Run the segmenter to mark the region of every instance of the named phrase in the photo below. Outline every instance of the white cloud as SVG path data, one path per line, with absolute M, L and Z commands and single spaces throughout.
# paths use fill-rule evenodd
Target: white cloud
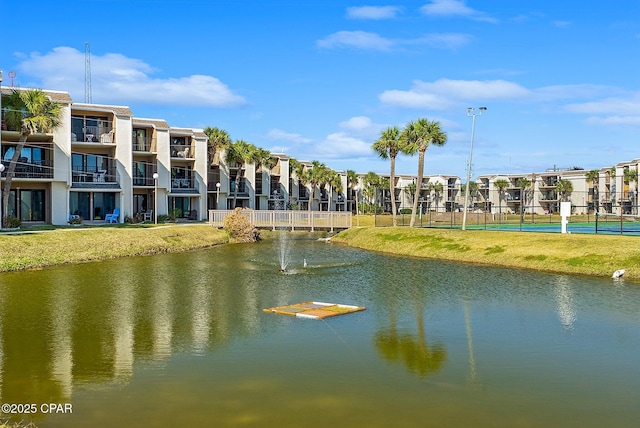
M 372 151 L 371 144 L 361 139 L 352 136 L 344 132 L 337 132 L 327 136 L 323 142 L 315 147 L 314 156 L 325 159 L 342 159 L 372 157 Z
M 389 39 L 374 33 L 359 31 L 339 31 L 317 41 L 317 45 L 322 48 L 332 49 L 337 48 L 351 48 L 389 52 L 396 48 L 403 46 L 425 45 L 437 48 L 448 49 L 456 49 L 468 43 L 472 38 L 470 35 L 458 33 L 435 33 L 429 34 L 413 39 Z
M 454 33 L 433 33 L 424 36 L 417 39 L 404 41 L 407 44 L 425 44 L 434 47 L 446 49 L 456 49 L 469 43 L 472 37 L 468 34 Z
M 395 18 L 397 14 L 401 12 L 402 8 L 394 6 L 363 6 L 361 7 L 351 7 L 347 8 L 347 17 L 353 19 L 369 19 L 373 20 L 390 19 Z
M 640 93 L 636 93 L 624 98 L 619 97 L 613 98 L 608 98 L 598 101 L 593 101 L 582 103 L 567 104 L 566 109 L 567 111 L 575 113 L 602 114 L 609 114 L 623 117 L 631 115 L 640 115 Z
M 322 48 L 340 48 L 349 47 L 368 50 L 387 51 L 391 50 L 395 42 L 373 33 L 361 31 L 339 31 L 328 36 L 323 39 L 317 41 L 317 45 Z
M 143 61 L 119 54 L 110 53 L 103 55 L 91 54 L 91 79 L 92 101 L 98 103 L 106 103 L 116 101 L 120 104 L 133 102 L 147 104 L 226 107 L 234 107 L 246 104 L 246 100 L 232 91 L 218 79 L 212 76 L 200 75 L 166 78 L 155 78 L 151 75 L 159 71 Z M 84 100 L 85 64 L 85 54 L 75 49 L 68 47 L 58 47 L 45 54 L 31 53 L 18 65 L 21 71 L 40 80 L 42 86 L 57 88 L 68 91 L 76 101 Z
M 640 116 L 611 116 L 609 117 L 591 117 L 586 119 L 585 122 L 589 124 L 595 125 L 616 126 L 640 126 Z
M 358 116 L 350 118 L 346 121 L 341 122 L 339 125 L 342 128 L 355 130 L 359 131 L 370 128 L 372 126 L 372 122 L 370 118 L 365 116 Z
M 420 8 L 420 11 L 427 16 L 442 17 L 458 16 L 480 21 L 493 22 L 497 22 L 497 20 L 487 15 L 486 13 L 478 11 L 467 6 L 464 1 L 458 0 L 432 0 Z
M 268 132 L 267 137 L 272 140 L 287 141 L 295 143 L 308 143 L 312 141 L 311 139 L 302 137 L 300 134 L 294 133 L 290 133 L 283 131 L 279 129 L 273 129 Z
M 553 25 L 559 28 L 566 28 L 570 26 L 571 24 L 571 22 L 567 21 L 562 21 L 558 20 L 560 21 L 555 21 L 554 20 Z
M 413 87 L 409 90 L 388 90 L 379 95 L 379 99 L 385 104 L 411 108 L 427 108 L 437 110 L 445 110 L 453 107 L 464 101 L 487 101 L 495 99 L 519 99 L 530 95 L 530 91 L 515 83 L 503 80 L 492 80 L 488 81 L 440 79 L 434 82 L 414 81 Z

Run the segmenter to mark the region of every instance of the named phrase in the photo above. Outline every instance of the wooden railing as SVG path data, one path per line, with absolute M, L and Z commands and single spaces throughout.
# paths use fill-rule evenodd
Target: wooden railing
M 349 212 L 338 212 L 332 211 L 326 212 L 310 211 L 268 210 L 250 210 L 246 209 L 241 211 L 243 215 L 247 217 L 251 224 L 258 228 L 285 229 L 295 230 L 296 229 L 309 229 L 313 231 L 316 229 L 328 229 L 332 231 L 335 229 L 346 229 L 352 227 L 352 214 Z M 224 218 L 229 214 L 233 212 L 232 210 L 209 210 L 209 224 L 215 227 L 222 227 Z

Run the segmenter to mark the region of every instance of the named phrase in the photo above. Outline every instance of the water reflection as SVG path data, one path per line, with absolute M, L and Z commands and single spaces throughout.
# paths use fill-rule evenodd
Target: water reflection
M 436 425 L 479 425 L 480 406 L 492 410 L 486 426 L 523 424 L 531 426 L 559 425 L 538 419 L 559 402 L 574 416 L 578 408 L 584 415 L 577 423 L 584 427 L 599 421 L 593 414 L 604 409 L 597 404 L 583 410 L 584 402 L 608 404 L 619 418 L 640 417 L 639 412 L 625 404 L 638 397 L 640 372 L 634 350 L 640 347 L 640 287 L 611 287 L 608 281 L 385 256 L 303 239 L 289 241 L 291 275 L 280 275 L 279 241 L 248 246 L 233 245 L 197 252 L 126 259 L 0 275 L 0 399 L 4 402 L 75 402 L 84 410 L 71 418 L 59 420 L 59 426 L 86 426 L 100 419 L 102 399 L 127 417 L 113 422 L 117 426 L 135 426 L 146 418 L 160 426 L 196 425 L 204 419 L 219 427 L 247 420 L 254 424 L 288 426 L 316 410 L 332 425 L 355 413 L 359 424 L 421 426 L 426 412 Z M 263 313 L 263 308 L 310 300 L 366 305 L 367 311 L 317 322 Z M 528 407 L 513 405 L 513 396 L 522 396 Z M 481 377 L 483 388 L 467 388 Z M 289 420 L 276 419 L 285 409 Z M 184 413 L 185 402 L 194 410 Z

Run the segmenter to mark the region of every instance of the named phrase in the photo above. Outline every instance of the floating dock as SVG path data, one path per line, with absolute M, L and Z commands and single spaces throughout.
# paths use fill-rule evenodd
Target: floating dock
M 273 313 L 294 316 L 302 318 L 315 319 L 321 319 L 356 312 L 365 310 L 365 307 L 331 303 L 309 301 L 289 305 L 263 309 L 263 311 Z

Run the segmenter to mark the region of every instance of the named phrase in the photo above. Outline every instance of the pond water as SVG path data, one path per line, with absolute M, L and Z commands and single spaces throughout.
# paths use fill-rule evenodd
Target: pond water
M 296 235 L 249 245 L 226 245 L 202 251 L 122 259 L 0 275 L 0 403 L 16 404 L 1 419 L 33 421 L 40 427 L 312 426 L 423 427 L 568 427 L 637 426 L 640 413 L 640 286 L 634 283 L 380 255 L 315 240 L 312 235 Z M 267 313 L 261 309 L 311 300 L 366 306 L 365 311 L 323 320 L 309 320 Z M 283 254 L 288 254 L 287 272 L 278 272 Z M 52 413 L 68 404 L 72 413 Z

